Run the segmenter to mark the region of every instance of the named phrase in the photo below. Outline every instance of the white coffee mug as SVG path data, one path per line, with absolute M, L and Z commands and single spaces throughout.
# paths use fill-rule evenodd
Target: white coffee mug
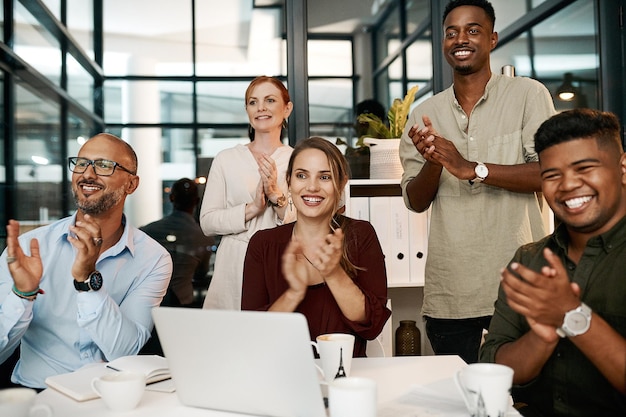
M 35 398 L 37 393 L 34 389 L 26 388 L 9 388 L 0 390 L 0 416 L 15 417 L 52 417 L 52 410 L 47 404 L 35 404 Z
M 330 417 L 376 417 L 377 411 L 377 389 L 376 382 L 372 379 L 357 377 L 349 377 L 345 378 L 339 378 L 328 384 L 328 395 L 329 411 Z
M 457 372 L 454 376 L 455 382 L 461 393 L 467 408 L 472 416 L 480 416 L 501 417 L 505 416 L 509 409 L 510 405 L 510 393 L 514 371 L 509 367 L 504 365 L 488 363 L 473 363 Z
M 94 391 L 101 397 L 108 408 L 114 411 L 128 411 L 133 409 L 138 405 L 142 398 L 145 390 L 145 375 L 134 372 L 123 371 L 121 372 L 112 372 L 92 380 L 91 384 Z
M 316 341 L 311 343 L 316 349 L 320 357 L 322 365 L 321 369 L 318 367 L 323 375 L 324 379 L 327 383 L 333 381 L 337 375 L 345 376 L 349 376 L 354 346 L 354 336 L 350 334 L 334 333 L 330 334 L 325 334 L 317 336 Z

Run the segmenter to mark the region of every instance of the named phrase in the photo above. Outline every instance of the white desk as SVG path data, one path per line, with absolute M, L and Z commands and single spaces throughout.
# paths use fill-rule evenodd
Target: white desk
M 422 385 L 443 379 L 449 378 L 458 370 L 467 365 L 459 356 L 420 356 L 418 357 L 359 358 L 353 359 L 351 371 L 351 376 L 358 376 L 371 378 L 377 381 L 379 404 L 395 399 L 406 391 L 413 385 Z M 124 413 L 116 413 L 109 411 L 100 399 L 79 403 L 52 389 L 46 389 L 38 395 L 37 402 L 50 405 L 53 409 L 55 417 L 114 417 L 122 415 L 126 417 L 152 417 L 159 416 L 198 417 L 217 416 L 230 417 L 243 415 L 189 407 L 185 407 L 179 403 L 176 393 L 168 394 L 150 391 L 146 391 L 141 403 L 135 410 Z

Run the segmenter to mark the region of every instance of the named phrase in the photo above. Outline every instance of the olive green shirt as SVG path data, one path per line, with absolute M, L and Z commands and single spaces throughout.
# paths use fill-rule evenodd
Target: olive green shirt
M 594 314 L 602 317 L 618 333 L 626 338 L 626 246 L 626 217 L 609 231 L 589 240 L 580 260 L 577 265 L 567 257 L 568 235 L 563 225 L 559 226 L 552 235 L 538 242 L 521 247 L 515 255 L 513 260 L 536 271 L 547 264 L 543 256 L 543 249 L 547 247 L 557 254 L 565 266 L 571 281 L 577 283 L 581 289 L 581 300 L 591 308 Z M 527 403 L 532 408 L 547 416 L 626 416 L 626 396 L 619 393 L 576 346 L 567 338 L 562 338 L 537 378 L 525 385 L 513 387 L 513 396 L 516 401 Z M 504 292 L 500 289 L 489 331 L 480 353 L 480 362 L 494 362 L 497 349 L 504 344 L 518 339 L 530 330 L 527 320 L 508 306 Z
M 432 317 L 455 319 L 492 315 L 500 277 L 499 272 L 519 246 L 542 238 L 546 235 L 537 198 L 535 193 L 517 193 L 480 183 L 469 184 L 466 180 L 461 181 L 444 169 L 440 177 L 437 195 L 431 205 L 430 224 L 422 314 Z M 508 165 L 537 161 L 537 156 L 534 150 L 534 134 L 541 123 L 554 114 L 553 102 L 547 89 L 537 81 L 523 77 L 509 77 L 493 74 L 487 85 L 483 96 L 475 106 L 469 118 L 455 99 L 453 86 L 420 104 L 411 114 L 400 144 L 400 156 L 404 170 L 401 184 L 406 206 L 411 209 L 406 190 L 407 185 L 419 172 L 426 161 L 415 148 L 407 133 L 411 125 L 418 124 L 423 128 L 422 115 L 429 115 L 435 130 L 443 137 L 453 142 L 463 157 L 470 161 Z

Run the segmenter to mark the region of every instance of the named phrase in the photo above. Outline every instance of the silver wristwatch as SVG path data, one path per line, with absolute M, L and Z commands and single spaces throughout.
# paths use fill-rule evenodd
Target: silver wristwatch
M 476 177 L 472 180 L 469 181 L 470 185 L 474 184 L 475 183 L 484 181 L 487 177 L 489 173 L 489 171 L 487 167 L 484 163 L 480 162 L 477 162 L 477 164 L 474 169 L 474 170 Z
M 568 311 L 565 315 L 563 323 L 556 331 L 559 336 L 563 338 L 576 336 L 584 334 L 590 327 L 591 316 L 592 310 L 585 304 L 581 302 L 581 305 L 575 309 Z

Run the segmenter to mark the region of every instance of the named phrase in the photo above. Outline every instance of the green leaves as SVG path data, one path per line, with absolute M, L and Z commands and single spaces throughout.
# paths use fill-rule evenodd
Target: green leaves
M 376 138 L 400 138 L 407 123 L 411 105 L 415 99 L 415 95 L 418 90 L 418 86 L 416 85 L 408 91 L 403 100 L 398 98 L 394 99 L 393 103 L 388 113 L 389 127 L 386 126 L 378 116 L 370 113 L 362 114 L 358 116 L 358 122 L 368 124 L 368 132 L 365 136 Z M 357 146 L 363 146 L 363 136 L 357 142 Z

